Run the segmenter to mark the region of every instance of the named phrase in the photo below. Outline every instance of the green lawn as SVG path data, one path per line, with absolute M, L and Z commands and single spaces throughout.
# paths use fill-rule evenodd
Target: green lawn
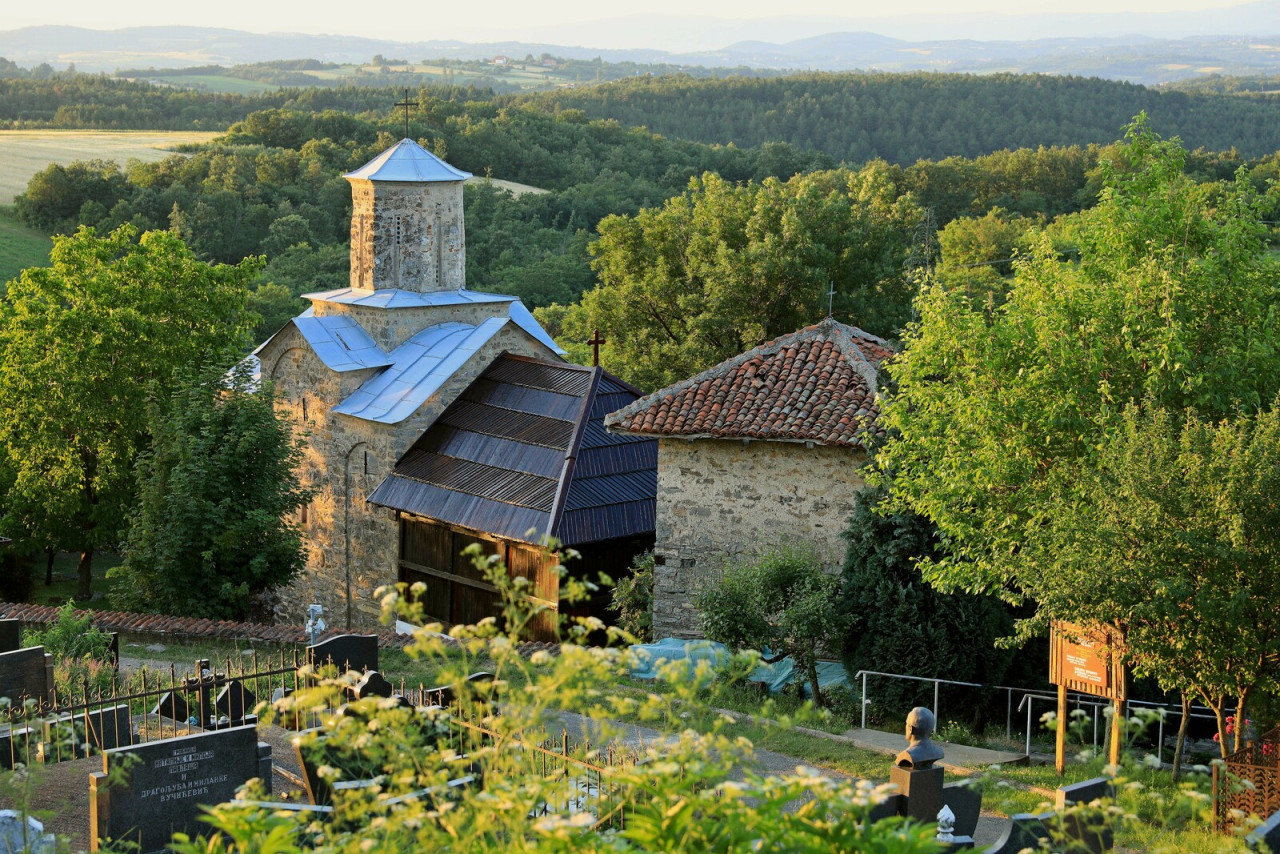
M 193 87 L 214 93 L 255 95 L 264 92 L 272 92 L 279 88 L 279 85 L 221 75 L 183 75 L 156 78 L 156 82 L 182 87 Z
M 28 227 L 14 219 L 10 209 L 0 209 L 0 287 L 6 282 L 16 278 L 22 269 L 38 266 L 47 266 L 52 242 L 49 236 Z

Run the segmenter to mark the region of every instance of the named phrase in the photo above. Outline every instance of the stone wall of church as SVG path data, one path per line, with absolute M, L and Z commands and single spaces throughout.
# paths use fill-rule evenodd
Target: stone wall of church
M 347 315 L 353 319 L 388 353 L 428 326 L 448 322 L 459 322 L 475 326 L 491 317 L 509 317 L 509 302 L 471 303 L 446 306 L 435 306 L 389 309 L 377 307 L 315 301 L 313 305 L 315 315 L 319 317 L 331 315 Z
M 699 637 L 697 613 L 691 602 L 703 582 L 728 564 L 779 546 L 809 547 L 830 571 L 842 566 L 846 546 L 841 536 L 864 482 L 858 467 L 865 459 L 864 451 L 828 446 L 807 447 L 802 443 L 662 439 L 659 444 L 654 612 L 654 637 Z
M 390 472 L 396 462 L 446 407 L 502 352 L 553 359 L 545 347 L 511 324 L 492 339 L 428 401 L 403 423 L 390 425 L 333 413 L 329 410 L 355 389 L 345 380 L 357 371 L 337 375 L 321 362 L 292 328 L 272 341 L 262 353 L 264 377 L 275 380 L 280 396 L 279 404 L 308 439 L 301 473 L 304 484 L 314 490 L 314 496 L 299 520 L 308 554 L 306 571 L 278 595 L 274 606 L 277 620 L 294 623 L 305 621 L 307 604 L 321 603 L 330 627 L 371 628 L 377 625 L 380 612 L 374 593 L 380 585 L 394 583 L 397 577 L 398 528 L 393 511 L 367 504 L 365 499 Z
M 461 180 L 422 183 L 351 180 L 353 205 L 351 244 L 350 286 L 364 290 L 392 288 L 422 292 L 454 290 L 465 286 L 465 231 Z

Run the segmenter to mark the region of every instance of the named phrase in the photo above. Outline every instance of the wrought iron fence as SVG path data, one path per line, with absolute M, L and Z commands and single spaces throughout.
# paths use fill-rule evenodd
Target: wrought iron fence
M 0 767 L 58 762 L 90 755 L 108 749 L 242 724 L 258 702 L 290 693 L 304 686 L 306 677 L 298 672 L 304 660 L 297 649 L 263 657 L 255 651 L 250 658 L 238 662 L 228 658 L 214 666 L 208 659 L 196 660 L 193 672 L 180 674 L 174 664 L 166 671 L 144 667 L 122 679 L 118 672 L 112 672 L 109 683 L 92 686 L 86 677 L 80 685 L 55 687 L 50 700 L 19 698 L 0 714 Z M 301 728 L 301 719 L 281 723 L 292 728 Z

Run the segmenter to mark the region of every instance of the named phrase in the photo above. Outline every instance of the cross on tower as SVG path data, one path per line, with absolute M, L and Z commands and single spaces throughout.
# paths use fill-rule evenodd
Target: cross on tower
M 829 305 L 828 318 L 833 317 L 833 307 L 835 291 L 834 284 L 833 282 L 829 282 L 830 288 L 828 295 L 829 299 Z
M 586 342 L 593 347 L 594 356 L 593 357 L 593 366 L 599 367 L 599 348 L 601 344 L 607 343 L 607 339 L 602 339 L 598 329 L 595 329 L 593 338 Z
M 418 106 L 416 101 L 409 101 L 409 91 L 406 87 L 404 90 L 404 100 L 400 102 L 395 103 L 393 107 L 400 108 L 404 108 L 405 112 L 405 129 L 404 138 L 409 138 L 409 112 L 412 107 Z

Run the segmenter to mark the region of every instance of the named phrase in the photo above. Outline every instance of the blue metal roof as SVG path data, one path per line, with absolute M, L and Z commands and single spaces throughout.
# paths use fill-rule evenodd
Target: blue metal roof
M 393 364 L 380 374 L 368 380 L 332 411 L 380 423 L 398 423 L 411 415 L 434 394 L 486 343 L 509 321 L 505 318 L 491 318 L 476 326 L 455 322 L 438 324 L 416 334 L 391 353 Z
M 316 354 L 327 367 L 336 372 L 385 367 L 393 365 L 393 359 L 386 354 L 361 326 L 348 316 L 331 316 L 317 317 L 310 310 L 295 318 L 291 321 Z
M 314 301 L 392 309 L 480 303 L 511 302 L 519 299 L 514 296 L 492 294 L 464 289 L 423 293 L 398 289 L 380 289 L 373 291 L 347 288 L 304 294 L 304 298 Z
M 385 151 L 357 170 L 343 174 L 346 179 L 360 179 L 387 182 L 411 182 L 415 183 L 461 181 L 471 178 L 472 174 L 456 168 L 422 148 L 418 143 L 406 138 Z

